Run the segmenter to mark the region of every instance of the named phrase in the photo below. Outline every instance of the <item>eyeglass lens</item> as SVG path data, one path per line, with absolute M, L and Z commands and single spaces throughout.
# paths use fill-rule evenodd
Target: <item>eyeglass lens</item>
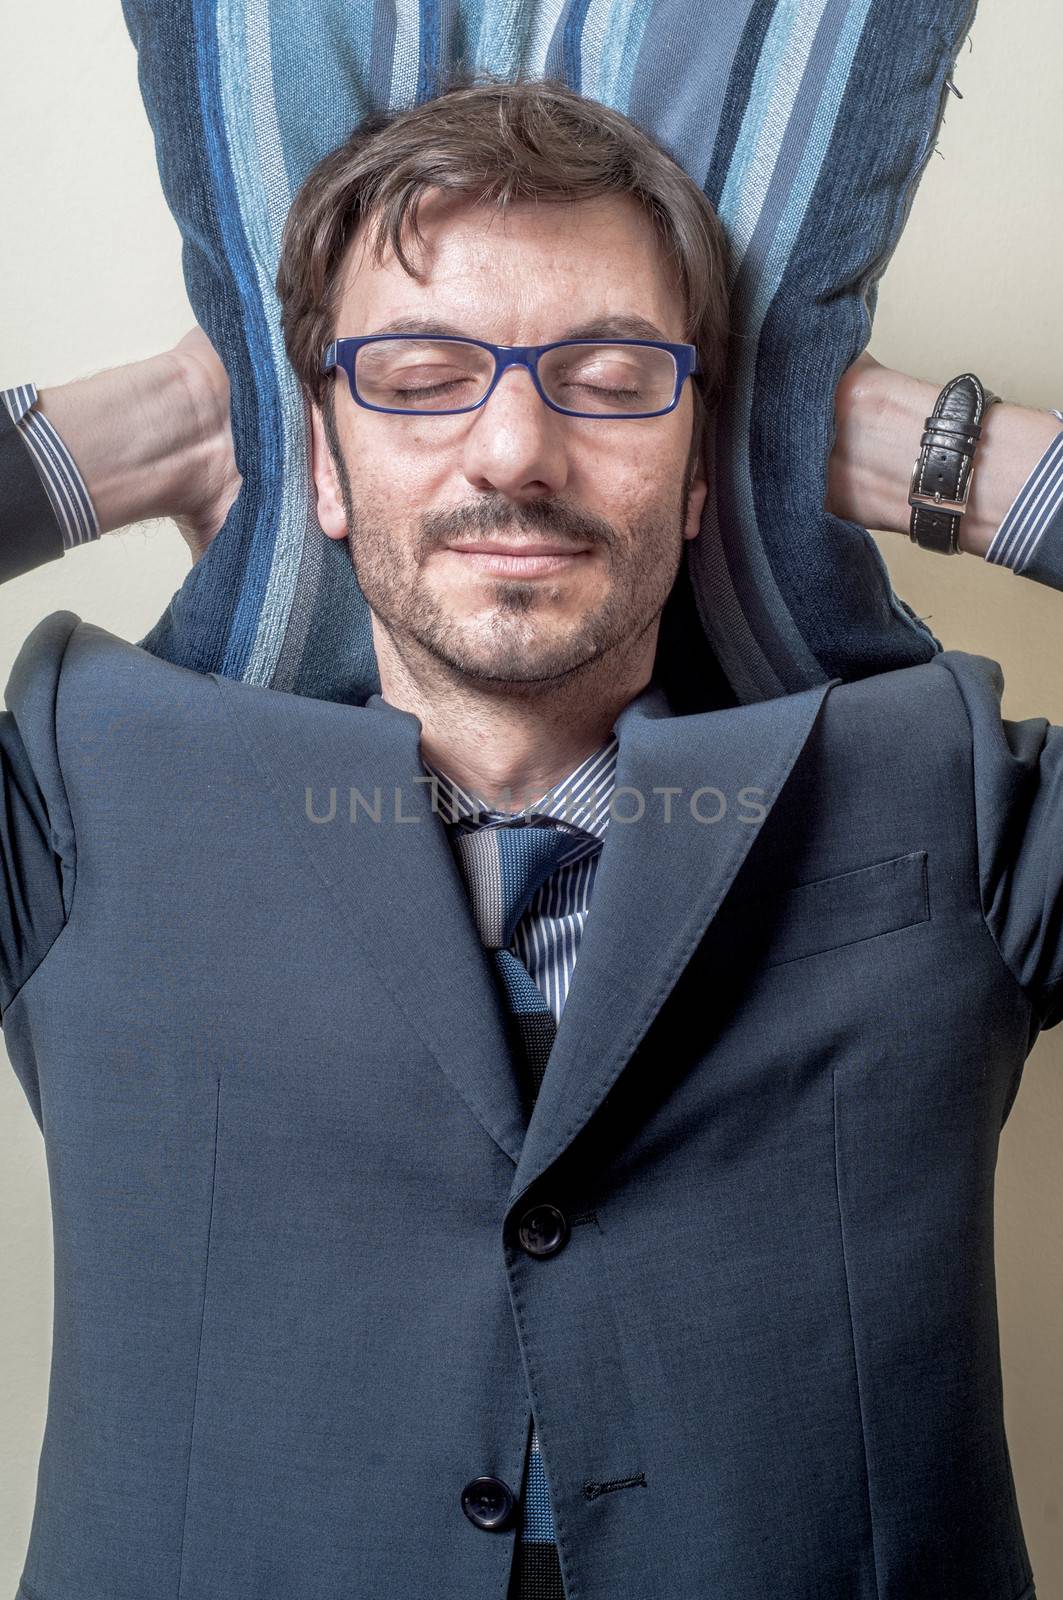
M 362 345 L 356 353 L 355 376 L 358 395 L 373 406 L 427 412 L 474 406 L 483 398 L 495 371 L 491 352 L 475 344 L 452 341 L 381 338 Z M 538 371 L 544 391 L 555 404 L 571 411 L 611 415 L 660 411 L 670 407 L 675 393 L 676 369 L 672 353 L 650 345 L 587 342 L 554 347 L 541 357 Z

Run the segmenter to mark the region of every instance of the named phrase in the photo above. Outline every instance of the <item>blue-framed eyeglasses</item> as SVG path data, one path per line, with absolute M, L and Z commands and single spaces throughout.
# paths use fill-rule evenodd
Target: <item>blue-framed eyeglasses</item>
M 685 379 L 699 370 L 695 345 L 636 339 L 563 340 L 540 346 L 502 346 L 452 335 L 398 333 L 334 339 L 323 350 L 323 371 L 345 370 L 354 402 L 369 409 L 396 414 L 456 414 L 477 409 L 487 401 L 508 366 L 525 366 L 543 400 L 552 410 L 579 417 L 636 419 L 667 414 L 678 404 Z

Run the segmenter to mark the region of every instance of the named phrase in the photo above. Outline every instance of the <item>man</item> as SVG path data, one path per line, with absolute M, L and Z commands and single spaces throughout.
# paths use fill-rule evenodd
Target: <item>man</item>
M 992 1179 L 997 1137 L 1037 1032 L 1063 1017 L 1063 729 L 1001 720 L 996 663 L 949 650 L 923 666 L 747 705 L 677 716 L 653 674 L 661 616 L 708 489 L 695 451 L 683 280 L 631 190 L 495 207 L 426 180 L 441 158 L 429 103 L 311 175 L 293 210 L 280 279 L 289 356 L 311 394 L 317 515 L 327 536 L 347 540 L 371 614 L 382 691 L 361 708 L 316 701 L 175 668 L 61 611 L 35 629 L 14 666 L 3 724 L 5 894 L 0 1005 L 7 1046 L 46 1137 L 56 1233 L 56 1326 L 49 1420 L 21 1600 L 106 1595 L 651 1597 L 1034 1596 L 1002 1428 L 992 1271 Z M 382 176 L 405 138 L 422 156 L 420 275 L 372 245 L 372 211 L 341 248 L 336 175 Z M 1005 513 L 1058 427 L 1002 406 L 984 434 L 996 464 L 981 491 Z M 482 117 L 498 104 L 473 90 L 464 104 L 466 148 L 484 150 Z M 1063 588 L 1060 528 L 1045 527 L 1039 560 Z M 612 124 L 596 135 L 650 164 L 633 133 Z M 335 224 L 334 255 L 317 272 L 318 221 Z M 719 266 L 709 228 L 699 270 Z

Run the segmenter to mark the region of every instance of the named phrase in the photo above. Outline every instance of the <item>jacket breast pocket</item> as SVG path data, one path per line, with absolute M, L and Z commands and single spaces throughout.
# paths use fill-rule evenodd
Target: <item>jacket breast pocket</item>
M 736 940 L 760 967 L 781 964 L 901 930 L 930 919 L 926 850 L 913 852 L 825 878 L 793 886 L 781 891 L 758 893 L 738 903 L 726 919 L 727 938 Z

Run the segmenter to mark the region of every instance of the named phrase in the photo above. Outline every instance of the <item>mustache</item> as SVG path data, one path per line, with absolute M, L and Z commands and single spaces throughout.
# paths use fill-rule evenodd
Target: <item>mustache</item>
M 430 520 L 426 529 L 431 545 L 444 545 L 455 539 L 470 539 L 477 535 L 492 536 L 509 533 L 548 535 L 562 542 L 585 544 L 610 543 L 611 529 L 597 520 L 574 514 L 552 502 L 540 500 L 525 504 L 476 502 Z

